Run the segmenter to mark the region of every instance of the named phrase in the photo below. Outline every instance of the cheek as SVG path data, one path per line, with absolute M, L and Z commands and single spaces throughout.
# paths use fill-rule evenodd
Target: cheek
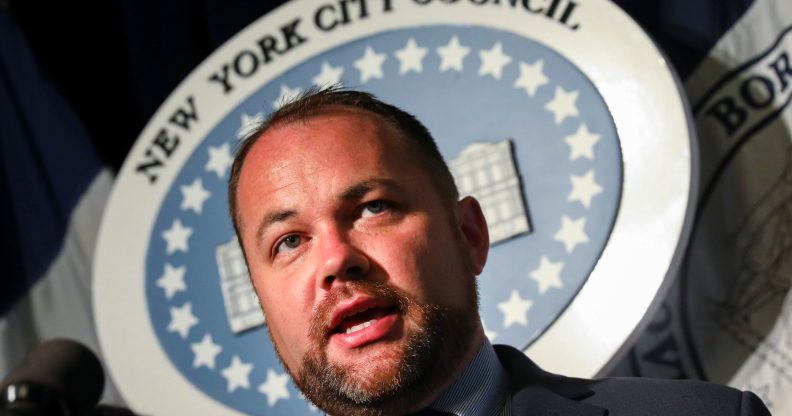
M 392 233 L 385 236 L 380 236 L 372 241 L 365 250 L 370 258 L 383 269 L 390 283 L 424 300 L 426 296 L 425 288 L 431 281 L 431 276 L 439 271 L 433 262 L 433 257 L 438 254 L 432 250 L 426 233 L 420 230 L 410 229 Z
M 427 295 L 433 300 L 447 306 L 458 307 L 468 302 L 467 289 L 471 283 L 465 280 L 475 280 L 474 273 L 469 271 L 467 253 L 461 248 L 460 243 L 453 235 L 453 231 L 443 224 L 437 224 L 428 231 L 429 238 L 416 248 L 418 252 L 415 266 L 424 276 Z
M 312 285 L 309 276 L 305 271 L 300 269 L 276 271 L 265 265 L 259 263 L 255 265 L 251 265 L 252 283 L 267 317 L 267 324 L 271 320 L 278 323 L 285 322 L 296 323 L 307 314 L 310 319 L 312 295 L 311 289 Z
M 306 308 L 303 293 L 297 289 L 295 285 L 277 285 L 263 284 L 254 280 L 254 285 L 265 314 L 266 324 L 281 353 L 300 358 L 307 342 L 307 333 L 310 320 L 310 308 Z M 288 361 L 290 357 L 284 356 L 283 358 Z M 288 365 L 293 365 L 294 361 L 291 361 Z
M 302 332 L 298 331 L 304 326 L 307 327 L 310 320 L 310 308 L 306 308 L 302 294 L 297 292 L 291 288 L 283 288 L 279 289 L 270 289 L 267 296 L 261 300 L 266 319 L 267 324 L 276 326 L 284 336 L 288 336 L 293 337 Z
M 281 296 L 276 299 L 269 299 L 266 302 L 279 302 L 274 305 L 267 303 L 262 300 L 262 304 L 268 305 L 263 308 L 266 316 L 266 324 L 272 339 L 281 355 L 281 358 L 290 370 L 297 369 L 302 359 L 308 340 L 304 334 L 307 333 L 307 328 L 303 327 L 303 322 L 307 322 L 309 318 L 302 319 L 298 314 L 293 312 L 293 308 L 288 306 L 284 300 L 284 296 Z

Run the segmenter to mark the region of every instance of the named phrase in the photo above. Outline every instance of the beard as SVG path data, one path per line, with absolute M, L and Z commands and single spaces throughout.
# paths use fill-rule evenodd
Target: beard
M 431 303 L 419 302 L 406 293 L 386 283 L 364 279 L 350 282 L 337 292 L 330 293 L 316 309 L 312 319 L 309 338 L 311 346 L 303 358 L 301 368 L 295 373 L 289 370 L 296 384 L 308 399 L 327 413 L 335 415 L 378 415 L 399 414 L 423 400 L 437 388 L 448 376 L 449 369 L 455 369 L 471 347 L 478 320 L 478 298 L 475 279 L 471 277 L 468 289 L 470 302 L 461 308 L 453 308 Z M 396 304 L 396 312 L 404 317 L 405 327 L 404 339 L 387 355 L 358 365 L 330 363 L 326 353 L 327 342 L 326 328 L 333 306 L 343 299 L 361 292 Z M 410 332 L 406 326 L 411 321 L 416 328 Z

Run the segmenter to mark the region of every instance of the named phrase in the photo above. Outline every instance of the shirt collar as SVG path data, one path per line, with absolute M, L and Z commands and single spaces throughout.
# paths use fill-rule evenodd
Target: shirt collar
M 508 379 L 489 340 L 485 338 L 476 355 L 461 375 L 430 407 L 437 410 L 454 414 L 458 416 L 492 416 L 500 414 L 506 400 L 508 389 Z

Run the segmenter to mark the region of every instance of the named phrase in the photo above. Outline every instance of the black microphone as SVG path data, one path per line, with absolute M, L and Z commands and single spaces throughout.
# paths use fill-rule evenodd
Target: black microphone
M 98 403 L 104 388 L 104 374 L 101 363 L 92 351 L 75 341 L 64 339 L 57 339 L 42 343 L 29 352 L 21 364 L 8 374 L 0 385 L 0 416 L 77 416 L 90 415 Z

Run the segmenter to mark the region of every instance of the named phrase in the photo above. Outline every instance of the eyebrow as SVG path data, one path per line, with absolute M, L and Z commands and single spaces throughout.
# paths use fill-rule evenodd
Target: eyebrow
M 383 178 L 372 178 L 360 182 L 344 189 L 340 194 L 338 199 L 342 201 L 349 201 L 363 198 L 365 195 L 378 188 L 382 188 L 400 195 L 404 195 L 404 189 L 391 179 Z
M 351 186 L 347 187 L 340 195 L 339 199 L 343 201 L 347 201 L 359 199 L 366 195 L 366 194 L 370 192 L 384 181 L 378 180 L 373 179 L 371 180 L 367 180 Z
M 260 245 L 262 238 L 266 229 L 276 223 L 284 221 L 296 215 L 298 213 L 294 210 L 282 210 L 273 212 L 267 214 L 258 226 L 256 235 L 257 245 Z

